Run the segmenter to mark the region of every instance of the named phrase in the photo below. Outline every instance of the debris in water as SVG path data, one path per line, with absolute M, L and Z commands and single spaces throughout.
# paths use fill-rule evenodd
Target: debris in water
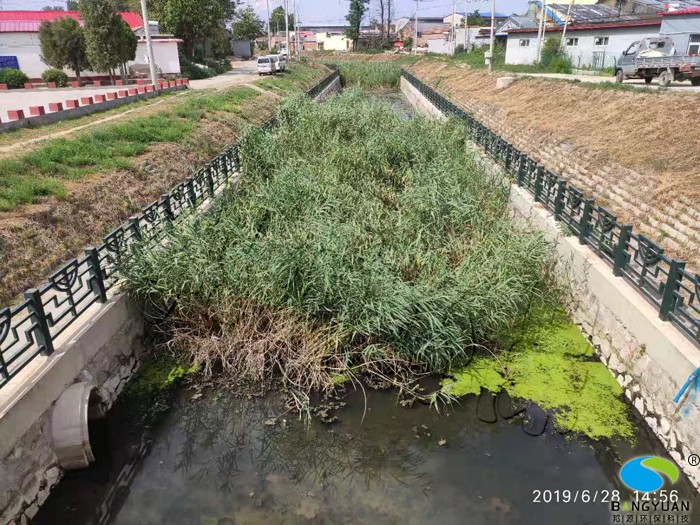
M 445 439 L 441 439 L 438 441 L 438 445 L 441 446 L 443 446 L 447 444 L 447 440 Z

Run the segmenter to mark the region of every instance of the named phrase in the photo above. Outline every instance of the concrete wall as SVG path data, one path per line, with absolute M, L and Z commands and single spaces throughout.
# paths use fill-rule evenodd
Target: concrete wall
M 617 59 L 629 46 L 633 42 L 644 38 L 658 35 L 659 25 L 630 28 L 600 28 L 593 30 L 568 30 L 565 38 L 578 38 L 578 45 L 565 47 L 567 54 L 571 57 L 574 67 L 588 67 L 604 60 L 604 67 L 612 67 Z M 531 64 L 537 60 L 537 31 L 532 32 L 512 32 L 508 34 L 506 49 L 506 64 Z M 595 37 L 609 37 L 608 45 L 595 45 Z M 547 35 L 561 37 L 561 31 L 547 33 Z M 529 46 L 520 46 L 521 40 L 529 40 Z
M 0 56 L 16 56 L 21 70 L 31 78 L 35 79 L 40 78 L 42 74 L 48 67 L 40 58 L 41 48 L 38 33 L 0 33 Z M 176 74 L 181 72 L 178 53 L 178 44 L 175 40 L 163 41 L 154 40 L 154 50 L 155 62 L 164 73 Z M 148 64 L 146 46 L 144 42 L 139 42 L 135 61 L 128 64 Z M 86 71 L 81 74 L 86 77 L 93 76 L 103 76 L 99 73 Z M 70 77 L 74 76 L 74 72 L 66 68 L 65 71 Z
M 633 288 L 621 278 L 614 277 L 611 268 L 587 247 L 581 246 L 576 238 L 565 236 L 551 215 L 523 189 L 513 185 L 510 202 L 513 216 L 544 232 L 547 238 L 554 243 L 560 275 L 571 284 L 574 301 L 570 307 L 570 315 L 587 337 L 604 363 L 623 388 L 626 396 L 667 449 L 670 455 L 688 476 L 696 488 L 700 491 L 700 466 L 691 466 L 688 461 L 690 455 L 700 450 L 700 382 L 679 405 L 673 404 L 673 398 L 693 371 L 700 366 L 700 350 L 668 323 L 660 321 L 657 311 Z M 437 118 L 444 118 L 440 112 L 402 77 L 401 89 L 413 105 L 421 111 Z M 489 159 L 477 153 L 490 169 L 501 169 Z
M 77 381 L 96 381 L 102 399 L 111 406 L 137 367 L 143 348 L 143 325 L 139 310 L 121 293 L 112 297 L 107 303 L 94 305 L 82 320 L 74 324 L 56 340 L 56 352 L 50 356 L 38 358 L 0 391 L 0 485 L 0 523 L 4 524 L 14 520 L 19 524 L 33 517 L 63 473 L 59 466 L 53 449 L 50 418 L 53 404 L 69 385 Z

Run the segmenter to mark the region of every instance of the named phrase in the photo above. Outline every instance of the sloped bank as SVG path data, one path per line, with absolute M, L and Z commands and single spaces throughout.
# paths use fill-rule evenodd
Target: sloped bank
M 607 264 L 588 248 L 579 244 L 577 239 L 564 235 L 552 215 L 539 204 L 535 204 L 529 193 L 512 184 L 510 203 L 514 215 L 528 225 L 544 232 L 547 238 L 554 243 L 559 258 L 558 269 L 572 283 L 573 301 L 570 306 L 570 314 L 593 345 L 596 351 L 624 391 L 625 395 L 666 448 L 671 456 L 683 470 L 696 488 L 700 490 L 700 466 L 693 465 L 692 456 L 700 451 L 700 426 L 697 422 L 700 416 L 699 383 L 692 384 L 679 405 L 674 402 L 674 398 L 689 377 L 700 365 L 700 351 L 675 328 L 659 319 L 658 314 L 629 284 L 614 276 Z M 401 89 L 411 103 L 420 110 L 437 118 L 445 118 L 441 111 L 404 77 L 401 81 Z M 496 171 L 501 169 L 485 157 L 482 161 Z

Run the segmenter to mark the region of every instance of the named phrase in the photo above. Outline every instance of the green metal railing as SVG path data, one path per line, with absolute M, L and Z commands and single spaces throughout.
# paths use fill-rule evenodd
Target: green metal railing
M 610 266 L 614 275 L 625 279 L 656 307 L 662 320 L 671 322 L 696 344 L 700 345 L 700 274 L 690 272 L 686 267 L 686 262 L 668 257 L 660 246 L 644 235 L 634 232 L 632 226 L 618 221 L 615 215 L 585 196 L 582 191 L 550 171 L 501 137 L 471 115 L 404 70 L 401 75 L 437 108 L 445 115 L 458 119 L 465 124 L 469 137 L 501 165 L 513 180 L 533 194 L 534 198 L 553 214 L 556 220 L 566 225 L 571 232 L 578 237 L 580 244 L 588 246 Z
M 83 256 L 70 261 L 48 278 L 48 282 L 39 288 L 27 290 L 21 303 L 12 307 L 0 309 L 0 389 L 38 356 L 53 354 L 55 340 L 93 305 L 107 302 L 109 292 L 119 281 L 117 270 L 120 261 L 131 252 L 130 246 L 137 241 L 156 241 L 160 239 L 168 225 L 183 215 L 196 211 L 204 201 L 214 197 L 238 170 L 238 148 L 234 144 L 158 200 L 152 203 L 106 236 L 100 245 L 85 249 Z M 306 93 L 314 98 L 340 75 L 334 71 Z M 277 124 L 273 116 L 262 126 L 269 129 Z

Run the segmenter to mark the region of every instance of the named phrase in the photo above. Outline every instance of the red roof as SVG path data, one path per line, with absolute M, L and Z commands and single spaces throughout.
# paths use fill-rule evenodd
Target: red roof
M 662 16 L 682 15 L 693 14 L 700 14 L 700 7 L 690 7 L 692 8 L 679 9 L 679 10 L 665 12 Z
M 68 16 L 81 22 L 79 12 L 75 11 L 0 11 L 0 33 L 15 32 L 38 32 L 40 24 L 44 21 L 51 21 Z M 132 29 L 143 27 L 143 22 L 141 16 L 135 12 L 120 12 L 122 17 Z

